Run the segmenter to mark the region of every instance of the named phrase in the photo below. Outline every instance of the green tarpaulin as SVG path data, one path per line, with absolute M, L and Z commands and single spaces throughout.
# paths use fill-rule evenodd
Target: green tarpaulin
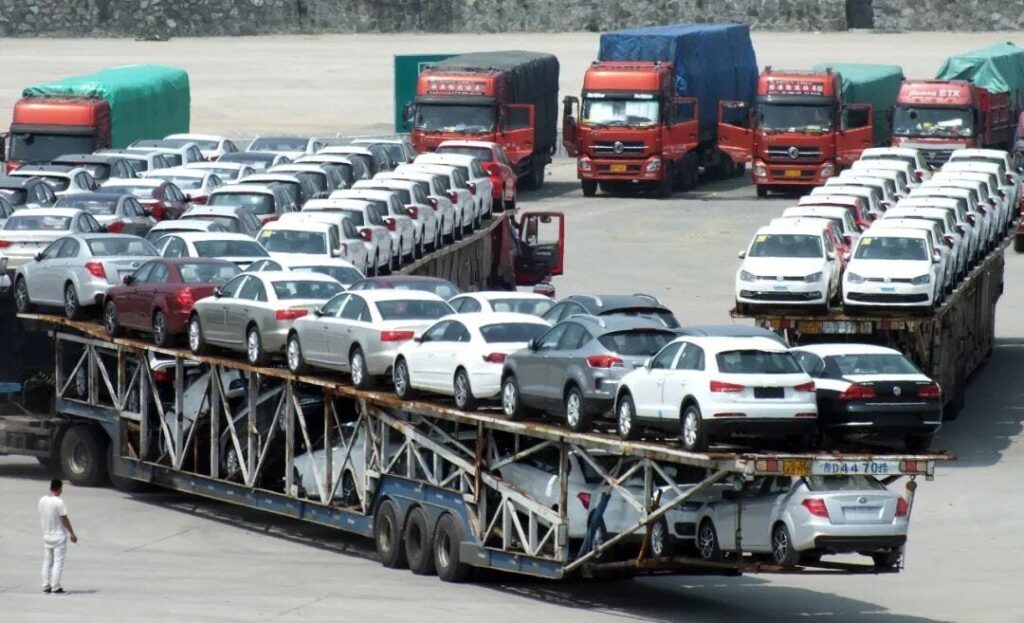
M 161 138 L 170 134 L 190 131 L 190 91 L 188 74 L 183 70 L 161 65 L 129 65 L 104 69 L 93 74 L 73 77 L 25 88 L 22 97 L 79 97 L 98 98 L 108 101 L 111 113 L 111 142 L 113 148 L 123 148 L 135 140 Z
M 1016 92 L 1024 90 L 1024 50 L 1010 43 L 993 45 L 985 48 L 949 57 L 935 75 L 937 80 L 966 80 L 993 93 Z
M 893 65 L 876 65 L 841 63 L 824 63 L 813 66 L 814 71 L 822 72 L 829 68 L 841 75 L 843 104 L 870 104 L 873 108 L 873 129 L 874 145 L 886 143 L 891 139 L 891 120 L 901 84 L 904 79 L 902 67 Z

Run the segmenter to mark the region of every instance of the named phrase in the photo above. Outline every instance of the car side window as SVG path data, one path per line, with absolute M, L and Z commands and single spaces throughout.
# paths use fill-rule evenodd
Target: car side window
M 821 377 L 825 370 L 825 364 L 822 359 L 811 353 L 798 351 L 794 353 L 799 364 L 807 374 L 813 377 Z
M 359 296 L 352 296 L 342 310 L 340 317 L 349 320 L 364 322 L 370 321 L 369 314 L 365 300 Z
M 823 241 L 826 253 L 834 253 L 835 249 L 832 241 L 832 237 L 830 233 L 826 233 L 823 237 Z
M 670 343 L 663 348 L 653 359 L 651 365 L 651 369 L 671 369 L 676 356 L 682 347 L 682 343 Z
M 233 298 L 238 296 L 240 290 L 249 278 L 247 275 L 241 275 L 230 280 L 222 289 L 222 297 Z
M 87 214 L 83 216 L 85 217 L 92 232 L 97 232 L 102 231 L 102 227 L 91 214 Z
M 367 212 L 368 220 L 372 225 L 381 226 L 385 226 L 383 219 L 375 206 L 367 206 Z
M 80 247 L 80 243 L 76 240 L 70 238 L 66 239 L 57 256 L 59 258 L 70 258 L 77 257 Z
M 146 283 L 153 269 L 157 264 L 157 262 L 149 262 L 137 269 L 133 274 L 134 281 L 138 283 Z
M 471 338 L 469 331 L 462 323 L 455 321 L 451 321 L 444 335 L 444 341 L 451 342 L 469 342 Z
M 350 220 L 344 218 L 343 223 L 343 232 L 346 239 L 353 239 L 360 238 L 359 234 L 355 227 Z
M 61 249 L 66 241 L 66 239 L 60 239 L 50 244 L 42 253 L 42 258 L 45 260 L 55 259 L 59 256 Z
M 329 245 L 330 243 L 329 251 L 333 253 L 334 249 L 339 249 L 341 244 L 339 237 L 338 230 L 336 227 L 331 227 L 329 230 Z
M 487 173 L 483 169 L 478 161 L 473 160 L 471 164 L 471 170 L 475 178 L 487 177 Z
M 148 282 L 153 283 L 165 283 L 169 282 L 170 273 L 165 264 L 158 263 L 153 266 L 152 271 L 149 276 Z
M 564 333 L 565 333 L 569 325 L 560 325 L 553 328 L 541 337 L 537 344 L 537 351 L 548 351 L 556 349 Z
M 420 342 L 433 342 L 444 341 L 444 336 L 452 322 L 450 321 L 445 321 L 437 324 L 427 330 L 423 335 Z
M 482 307 L 478 301 L 468 297 L 464 297 L 457 301 L 458 306 L 453 305 L 458 313 L 467 313 L 478 312 L 482 310 Z
M 177 237 L 170 236 L 165 239 L 164 246 L 161 255 L 168 258 L 187 257 L 188 255 L 186 246 L 183 240 Z
M 575 350 L 579 348 L 588 341 L 589 336 L 583 326 L 576 323 L 569 323 L 566 330 L 558 344 L 558 350 Z
M 343 294 L 330 299 L 321 309 L 320 315 L 327 317 L 336 317 L 344 304 L 351 295 Z
M 260 301 L 260 295 L 263 294 L 265 301 L 265 292 L 263 292 L 263 284 L 259 279 L 253 278 L 249 278 L 239 291 L 236 298 L 252 301 Z
M 704 352 L 702 348 L 691 343 L 686 343 L 683 348 L 683 351 L 676 364 L 675 369 L 684 370 L 704 370 L 705 365 Z

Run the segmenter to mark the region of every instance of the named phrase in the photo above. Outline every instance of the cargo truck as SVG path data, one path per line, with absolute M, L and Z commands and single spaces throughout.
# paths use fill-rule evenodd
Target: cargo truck
M 559 63 L 554 55 L 521 51 L 498 51 L 463 54 L 440 61 L 418 75 L 415 100 L 404 107 L 405 122 L 411 129 L 411 142 L 417 153 L 434 151 L 441 142 L 449 140 L 472 140 L 493 142 L 502 145 L 522 185 L 527 188 L 540 188 L 544 183 L 544 170 L 555 150 L 557 133 Z
M 190 120 L 190 86 L 187 72 L 177 68 L 155 65 L 131 65 L 108 68 L 89 75 L 77 76 L 25 88 L 20 99 L 15 103 L 9 136 L 8 171 L 24 164 L 46 163 L 63 154 L 87 153 L 106 148 L 124 148 L 137 139 L 151 139 L 188 131 Z
M 820 185 L 859 158 L 865 148 L 889 144 L 891 136 L 891 115 L 904 75 L 898 65 L 818 64 L 809 71 L 782 71 L 767 67 L 757 81 L 757 100 L 753 108 L 743 101 L 722 101 L 719 105 L 719 147 L 738 163 L 751 162 L 753 179 L 759 197 L 767 197 L 769 190 L 798 190 Z
M 999 44 L 954 56 L 947 58 L 933 80 L 907 80 L 901 86 L 894 116 L 892 145 L 922 150 L 926 162 L 933 168 L 937 168 L 947 161 L 954 150 L 964 148 L 984 148 L 1013 149 L 1018 118 L 1024 107 L 1024 49 L 1011 44 Z
M 703 169 L 705 179 L 720 179 L 742 174 L 744 162 L 736 163 L 718 149 L 716 107 L 718 100 L 739 100 L 750 106 L 755 94 L 757 66 L 748 26 L 736 24 L 683 24 L 635 29 L 601 34 L 598 59 L 585 72 L 581 97 L 566 97 L 563 104 L 563 142 L 570 156 L 577 156 L 577 174 L 584 196 L 594 196 L 599 186 L 606 191 L 637 189 L 652 190 L 664 198 L 676 190 L 696 187 Z

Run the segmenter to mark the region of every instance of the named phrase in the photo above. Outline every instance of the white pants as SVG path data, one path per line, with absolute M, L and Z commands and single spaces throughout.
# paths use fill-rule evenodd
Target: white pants
M 42 587 L 54 590 L 61 588 L 61 578 L 63 570 L 68 537 L 64 537 L 59 540 L 44 540 L 44 555 L 41 574 L 42 580 Z

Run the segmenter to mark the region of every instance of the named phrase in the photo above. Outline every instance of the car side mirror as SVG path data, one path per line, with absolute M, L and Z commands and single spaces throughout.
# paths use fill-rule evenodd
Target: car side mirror
M 135 282 L 135 278 L 132 274 L 128 274 L 123 277 L 122 281 L 125 286 L 130 285 Z
M 746 251 L 739 251 L 737 255 L 739 259 L 745 259 L 746 253 Z
M 826 259 L 830 261 L 834 261 L 836 259 L 836 255 L 835 252 L 829 251 L 830 252 L 826 252 Z
M 412 341 L 416 343 L 422 343 L 424 340 L 422 335 L 417 335 L 413 337 Z
M 339 248 L 335 248 L 331 250 L 331 256 L 337 258 L 342 256 L 342 250 Z
M 101 225 L 98 230 L 101 233 L 107 233 L 109 232 L 109 228 L 105 225 Z
M 217 287 L 219 288 L 215 288 L 213 292 L 213 296 L 216 298 L 221 298 L 223 295 L 221 288 Z
M 852 247 L 853 245 L 853 239 L 852 235 L 848 234 L 844 234 L 843 237 L 844 241 L 846 245 Z
M 956 231 L 962 235 L 966 235 L 966 229 L 963 225 L 957 224 L 955 227 Z
M 653 358 L 647 358 L 644 363 L 645 369 L 650 370 L 652 366 L 653 360 Z
M 322 308 L 318 307 L 313 310 L 313 315 L 317 317 L 319 317 L 323 316 L 323 312 Z
M 44 256 L 42 252 L 39 253 L 38 253 L 34 256 L 34 260 L 38 262 L 43 260 Z
M 191 202 L 194 200 L 193 199 L 192 195 L 188 194 L 187 194 L 185 195 L 184 196 L 184 200 L 187 202 Z
M 942 258 L 941 251 L 937 248 L 933 250 L 932 258 L 932 262 L 934 263 L 938 263 L 940 262 Z
M 952 235 L 944 235 L 944 240 L 946 244 L 949 248 L 953 248 L 955 243 L 955 240 Z
M 535 351 L 537 348 L 537 340 L 535 339 L 531 339 L 527 344 L 527 349 L 531 351 Z

